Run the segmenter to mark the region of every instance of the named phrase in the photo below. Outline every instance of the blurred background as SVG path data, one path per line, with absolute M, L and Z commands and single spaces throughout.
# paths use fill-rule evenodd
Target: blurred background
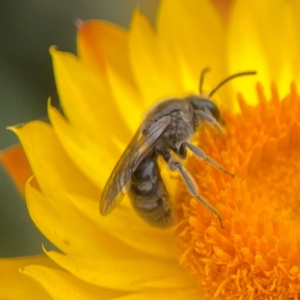
M 0 149 L 4 149 L 18 142 L 14 134 L 6 130 L 5 126 L 27 122 L 34 119 L 47 119 L 46 102 L 49 95 L 54 99 L 54 103 L 58 104 L 49 50 L 50 45 L 57 45 L 59 50 L 76 53 L 76 29 L 73 21 L 78 18 L 83 20 L 94 19 L 104 19 L 128 28 L 133 10 L 138 7 L 154 23 L 159 0 L 40 0 L 0 0 L 0 7 Z M 42 253 L 41 244 L 50 245 L 29 218 L 25 203 L 15 187 L 2 168 L 0 166 L 0 257 L 8 257 L 29 255 Z

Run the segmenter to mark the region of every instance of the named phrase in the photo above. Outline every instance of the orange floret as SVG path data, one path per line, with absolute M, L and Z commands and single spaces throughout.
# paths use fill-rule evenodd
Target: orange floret
M 226 123 L 226 136 L 220 136 L 211 130 L 200 129 L 196 142 L 205 152 L 228 170 L 236 174 L 235 178 L 230 177 L 192 156 L 187 163 L 187 167 L 196 179 L 200 194 L 213 204 L 221 215 L 226 228 L 221 230 L 218 220 L 196 200 L 191 198 L 182 184 L 175 205 L 176 214 L 180 222 L 177 233 L 182 254 L 181 261 L 195 277 L 199 285 L 214 299 L 298 299 L 300 292 L 300 213 L 300 154 L 299 150 L 300 140 L 300 99 L 292 83 L 290 94 L 281 101 L 275 85 L 271 85 L 272 94 L 270 102 L 266 100 L 261 85 L 256 86 L 259 104 L 253 107 L 246 104 L 242 95 L 238 95 L 241 113 L 235 114 L 224 112 Z

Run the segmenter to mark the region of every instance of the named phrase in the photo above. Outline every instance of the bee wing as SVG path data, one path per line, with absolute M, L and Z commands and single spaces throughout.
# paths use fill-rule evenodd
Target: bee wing
M 116 165 L 105 186 L 101 196 L 100 205 L 100 211 L 101 215 L 107 215 L 120 203 L 126 193 L 129 191 L 131 182 L 131 177 L 141 162 L 153 149 L 157 141 L 170 125 L 171 118 L 169 115 L 161 118 L 154 122 L 148 130 L 145 136 L 143 132 L 143 126 L 141 126 L 135 135 Z

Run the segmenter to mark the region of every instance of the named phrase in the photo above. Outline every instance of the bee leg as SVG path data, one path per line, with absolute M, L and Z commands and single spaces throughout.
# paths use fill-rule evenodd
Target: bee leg
M 175 148 L 173 149 L 172 147 L 172 149 L 181 159 L 185 159 L 187 157 L 187 153 L 186 146 L 185 147 L 184 143 L 178 148 L 180 149 Z
M 208 163 L 217 169 L 233 177 L 235 176 L 235 175 L 226 170 L 222 167 L 216 162 L 211 158 L 204 153 L 204 151 L 197 147 L 191 144 L 185 142 L 183 145 L 190 149 L 194 154 Z
M 172 159 L 172 155 L 168 152 L 162 152 L 164 153 L 160 153 L 168 164 L 170 169 L 179 171 L 180 174 L 190 194 L 198 200 L 210 211 L 217 216 L 218 219 L 220 223 L 221 228 L 225 228 L 221 217 L 220 215 L 210 203 L 199 195 L 197 186 L 193 178 L 188 171 L 184 168 L 180 162 L 174 161 Z

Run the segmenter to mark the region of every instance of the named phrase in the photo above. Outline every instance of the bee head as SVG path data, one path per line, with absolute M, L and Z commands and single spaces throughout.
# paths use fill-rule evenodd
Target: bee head
M 197 96 L 192 96 L 187 100 L 189 100 L 191 104 L 195 111 L 196 115 L 200 116 L 204 119 L 206 118 L 202 116 L 208 115 L 206 116 L 211 117 L 221 125 L 225 125 L 225 122 L 217 105 L 210 100 L 208 99 Z
M 191 96 L 186 99 L 191 103 L 191 104 L 195 112 L 198 123 L 201 119 L 207 121 L 205 122 L 213 123 L 218 126 L 221 131 L 220 125 L 225 125 L 225 122 L 221 114 L 219 109 L 216 104 L 215 104 L 210 100 L 214 93 L 221 87 L 226 83 L 231 80 L 238 77 L 251 75 L 255 75 L 257 73 L 254 71 L 247 71 L 234 74 L 226 78 L 222 81 L 213 89 L 211 91 L 207 96 L 203 96 L 203 90 L 202 90 L 204 79 L 205 74 L 210 70 L 207 68 L 202 71 L 200 78 L 199 90 L 200 94 L 199 96 Z

